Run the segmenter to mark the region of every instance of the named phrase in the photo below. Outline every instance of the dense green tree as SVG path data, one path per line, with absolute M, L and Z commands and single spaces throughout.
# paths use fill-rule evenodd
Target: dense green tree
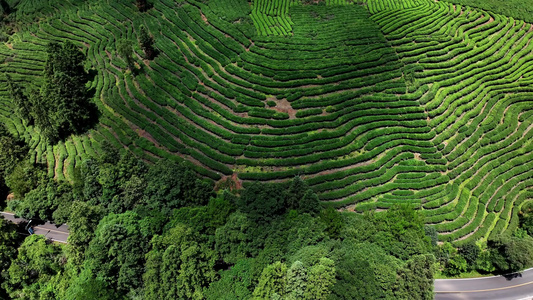
M 21 236 L 16 231 L 16 225 L 7 220 L 0 216 L 0 282 L 2 282 L 2 278 L 8 277 L 7 272 L 12 260 L 16 257 L 17 249 L 18 246 L 21 241 Z M 0 283 L 0 299 L 8 299 L 7 293 L 4 289 Z
M 15 113 L 18 117 L 22 119 L 25 125 L 29 125 L 33 124 L 32 105 L 29 97 L 24 92 L 23 88 L 18 84 L 14 82 L 10 76 L 6 73 L 6 78 L 8 86 L 8 90 L 10 94 L 12 100 L 15 106 Z
M 34 93 L 29 96 L 32 103 L 32 111 L 35 123 L 41 130 L 44 135 L 52 144 L 72 133 L 78 134 L 84 131 L 95 116 L 95 106 L 89 100 L 87 89 L 85 85 L 88 80 L 88 75 L 84 68 L 85 56 L 73 43 L 67 41 L 62 45 L 55 43 L 48 44 L 47 51 L 48 55 L 44 72 L 44 83 L 38 95 Z
M 466 260 L 463 256 L 458 254 L 453 254 L 448 260 L 445 268 L 443 272 L 449 276 L 456 276 L 467 271 L 468 269 L 468 264 Z
M 375 234 L 371 237 L 372 241 L 376 242 L 383 248 L 388 250 L 393 255 L 403 260 L 407 260 L 413 255 L 428 253 L 431 249 L 431 239 L 425 235 L 424 225 L 424 221 L 418 212 L 408 206 L 394 206 L 383 213 L 378 213 L 371 215 L 376 230 Z
M 130 40 L 124 39 L 122 39 L 117 42 L 117 52 L 120 57 L 122 57 L 126 63 L 129 69 L 132 70 L 134 69 L 133 48 L 133 44 Z
M 481 251 L 481 250 L 477 244 L 473 242 L 469 242 L 458 249 L 459 254 L 464 257 L 466 261 L 469 266 L 474 266 L 476 262 Z
M 65 300 L 113 300 L 123 299 L 125 298 L 120 296 L 115 290 L 111 289 L 105 281 L 99 278 L 95 278 L 85 269 L 78 277 L 74 278 L 73 282 L 66 291 Z
M 8 4 L 6 0 L 0 0 L 0 6 L 3 11 L 4 16 L 5 15 L 9 15 L 11 12 L 11 8 L 9 4 Z
M 16 138 L 8 132 L 4 125 L 0 123 L 0 170 L 3 170 L 3 177 L 9 175 L 13 170 L 16 165 L 20 163 L 23 158 L 27 155 L 29 149 L 25 143 L 20 139 Z
M 249 299 L 252 297 L 253 279 L 251 272 L 253 261 L 253 259 L 239 260 L 236 264 L 229 269 L 222 272 L 220 280 L 213 282 L 205 292 L 206 299 L 211 300 L 234 300 Z
M 5 178 L 6 183 L 10 189 L 14 194 L 16 199 L 23 199 L 26 193 L 27 193 L 34 189 L 42 183 L 46 182 L 46 174 L 42 165 L 34 165 L 28 160 L 23 160 L 14 167 L 12 172 Z
M 146 237 L 141 235 L 139 223 L 140 217 L 132 211 L 121 214 L 111 214 L 103 218 L 98 225 L 95 231 L 95 236 L 91 241 L 87 251 L 86 258 L 85 267 L 89 269 L 94 276 L 93 278 L 99 278 L 108 283 L 110 288 L 117 290 L 120 293 L 124 294 L 141 287 L 144 261 L 144 257 L 148 247 L 148 242 Z
M 309 186 L 300 178 L 302 177 L 297 176 L 290 181 L 289 184 L 288 188 L 286 190 L 286 195 L 287 193 L 286 199 L 287 207 L 290 209 L 298 209 L 299 207 L 299 203 L 302 198 L 307 190 L 309 189 Z
M 424 227 L 425 235 L 429 237 L 431 241 L 431 245 L 435 247 L 436 245 L 437 247 L 438 239 L 438 234 L 436 229 L 432 226 L 425 225 Z
M 248 217 L 255 222 L 262 224 L 272 221 L 276 217 L 282 215 L 286 210 L 286 195 L 283 186 L 274 184 L 262 184 L 255 182 L 246 188 L 241 195 L 238 201 L 238 206 L 240 210 L 248 214 Z
M 216 279 L 217 275 L 214 268 L 217 259 L 215 251 L 209 248 L 207 244 L 198 242 L 195 232 L 189 227 L 183 224 L 178 224 L 162 236 L 155 236 L 152 240 L 152 250 L 147 254 L 146 271 L 144 275 L 144 279 L 145 291 L 144 295 L 145 299 L 203 299 L 206 290 L 210 283 Z
M 41 288 L 41 286 L 47 286 L 48 282 L 53 281 L 55 276 L 60 276 L 63 268 L 62 257 L 63 259 L 61 248 L 53 244 L 48 243 L 43 236 L 33 235 L 27 238 L 18 250 L 17 256 L 12 262 L 7 272 L 7 278 L 4 282 L 3 285 L 12 299 L 20 298 L 29 299 L 55 299 L 57 291 L 55 288 Z
M 97 158 L 99 164 L 114 164 L 118 161 L 119 161 L 121 157 L 120 153 L 117 148 L 112 145 L 109 141 L 106 140 L 101 143 L 101 152 Z
M 287 274 L 287 266 L 283 263 L 278 261 L 268 266 L 263 270 L 258 284 L 254 290 L 253 295 L 254 299 L 270 299 L 276 295 L 279 297 L 285 295 L 286 288 Z
M 250 255 L 249 243 L 251 242 L 252 237 L 253 223 L 248 219 L 246 215 L 238 212 L 231 215 L 228 221 L 224 226 L 217 229 L 215 234 L 216 246 L 217 251 L 225 262 L 230 264 L 235 263 L 240 259 L 244 259 Z
M 285 190 L 286 196 L 286 205 L 288 209 L 293 209 L 303 213 L 317 214 L 321 209 L 321 205 L 318 197 L 301 178 L 302 177 L 297 176 L 289 182 L 288 188 Z
M 450 258 L 450 257 L 457 253 L 457 249 L 449 242 L 444 242 L 443 244 L 439 245 L 437 249 L 436 250 L 436 258 L 439 263 L 444 267 Z
M 487 250 L 483 251 L 481 251 L 476 262 L 475 269 L 483 273 L 489 273 L 494 272 L 495 268 L 491 259 L 491 252 Z
M 337 280 L 332 289 L 332 293 L 329 299 L 343 299 L 347 300 L 358 299 L 379 299 L 384 296 L 384 292 L 380 287 L 372 268 L 368 261 L 360 259 L 355 259 L 348 257 L 343 257 L 343 259 L 338 262 L 339 267 L 337 270 Z
M 147 171 L 146 165 L 128 152 L 123 155 L 115 154 L 113 149 L 103 150 L 104 156 L 97 161 L 91 159 L 83 161 L 79 170 L 80 178 L 76 180 L 75 189 L 74 193 L 79 194 L 82 199 L 86 199 L 90 205 L 100 205 L 104 208 L 113 213 L 122 213 L 144 203 L 144 190 L 147 184 L 145 176 Z
M 153 47 L 154 41 L 152 37 L 148 32 L 144 25 L 139 26 L 139 41 L 141 49 L 144 51 L 145 57 L 145 58 L 150 60 L 154 58 L 155 54 L 155 50 Z
M 4 273 L 8 269 L 12 259 L 14 258 L 16 253 L 18 244 L 20 241 L 20 237 L 17 233 L 16 229 L 16 225 L 7 220 L 2 216 L 0 216 L 0 275 Z
M 235 210 L 234 206 L 228 200 L 224 199 L 224 195 L 218 195 L 218 197 L 210 199 L 207 206 L 191 206 L 175 209 L 170 219 L 165 226 L 165 228 L 171 228 L 179 224 L 185 224 L 198 234 L 198 238 L 204 241 L 212 239 L 217 229 L 226 223 L 230 215 Z
M 502 272 L 522 270 L 533 265 L 533 238 L 527 238 L 523 239 L 514 237 L 502 236 L 497 236 L 497 237 L 488 241 L 488 246 L 491 250 L 491 259 L 497 270 Z
M 6 184 L 4 178 L 2 174 L 0 174 L 0 207 L 5 207 L 6 203 L 5 204 L 5 199 L 6 199 L 9 193 L 9 189 Z
M 519 217 L 520 227 L 527 231 L 527 233 L 531 236 L 533 236 L 533 202 L 528 202 L 522 205 L 519 215 Z
M 320 215 L 321 220 L 326 226 L 326 231 L 331 238 L 338 238 L 340 235 L 343 228 L 343 220 L 341 214 L 332 207 L 328 207 L 328 208 L 322 211 Z
M 142 202 L 144 194 L 144 190 L 147 184 L 145 180 L 135 175 L 133 175 L 121 186 L 121 190 L 120 194 L 115 196 L 111 202 L 109 206 L 109 210 L 114 213 L 122 213 L 133 208 Z
M 309 213 L 313 215 L 315 215 L 319 213 L 322 209 L 319 199 L 315 192 L 310 189 L 308 189 L 304 194 L 300 200 L 298 204 L 298 210 L 303 213 Z
M 405 266 L 398 270 L 397 285 L 395 292 L 396 299 L 430 300 L 434 299 L 433 288 L 433 278 L 435 271 L 435 257 L 429 253 L 424 255 L 415 255 L 409 260 L 407 262 Z
M 99 166 L 96 160 L 90 159 L 82 161 L 79 170 L 80 176 L 79 181 L 80 183 L 75 186 L 80 190 L 75 191 L 82 196 L 83 199 L 87 199 L 88 202 L 93 205 L 99 204 L 99 200 L 102 195 L 102 187 L 98 181 L 99 170 Z
M 85 202 L 80 201 L 76 201 L 71 204 L 70 214 L 68 222 L 69 227 L 68 248 L 71 257 L 79 266 L 85 257 L 85 252 L 90 242 L 94 237 L 94 233 L 100 221 L 104 215 L 104 210 L 99 206 L 93 206 Z
M 149 2 L 148 4 L 147 0 L 136 0 L 136 5 L 138 9 L 140 12 L 144 12 L 149 9 Z
M 70 214 L 70 206 L 74 200 L 72 192 L 72 186 L 65 182 L 57 182 L 52 179 L 45 181 L 43 181 L 34 189 L 25 194 L 24 198 L 16 207 L 16 214 L 28 219 L 38 219 L 47 221 L 51 221 L 57 224 L 61 224 L 66 223 Z
M 397 279 L 397 272 L 401 263 L 398 259 L 388 254 L 386 250 L 374 243 L 364 242 L 360 243 L 355 238 L 347 238 L 340 243 L 333 244 L 331 247 L 333 253 L 331 258 L 335 261 L 336 269 L 336 281 L 332 289 L 331 299 L 367 299 L 394 298 L 394 285 Z
M 308 283 L 308 277 L 307 270 L 303 264 L 303 263 L 299 261 L 295 261 L 287 271 L 287 280 L 286 289 L 285 293 L 287 294 L 287 299 L 305 299 Z
M 31 89 L 25 94 L 19 86 L 8 77 L 8 85 L 10 93 L 15 105 L 15 113 L 23 119 L 28 124 L 34 123 L 40 130 L 42 134 L 49 142 L 54 143 L 72 133 L 80 133 L 85 130 L 95 116 L 96 107 L 89 100 L 85 85 L 88 80 L 84 67 L 85 55 L 72 43 L 68 41 L 62 45 L 55 43 L 50 43 L 47 48 L 47 58 L 44 71 L 44 83 L 39 92 Z
M 197 175 L 189 168 L 185 165 L 163 160 L 149 167 L 146 177 L 148 181 L 145 191 L 148 208 L 166 213 L 175 208 L 179 208 L 185 206 L 205 205 L 213 195 L 213 184 L 209 182 L 199 179 Z
M 306 291 L 304 295 L 304 299 L 326 300 L 331 292 L 331 288 L 332 288 L 336 281 L 335 277 L 336 273 L 335 265 L 334 261 L 328 258 L 322 257 L 318 263 L 310 268 L 308 274 L 308 282 Z

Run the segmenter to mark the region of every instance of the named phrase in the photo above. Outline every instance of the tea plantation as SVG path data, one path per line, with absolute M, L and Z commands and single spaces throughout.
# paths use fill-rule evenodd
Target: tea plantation
M 441 241 L 456 241 L 458 245 L 515 230 L 518 225 L 518 212 L 522 204 L 533 198 L 533 43 L 533 24 L 473 7 L 432 0 L 338 0 L 316 1 L 280 0 L 217 0 L 157 1 L 145 12 L 139 12 L 133 1 L 21 0 L 13 14 L 18 24 L 13 35 L 0 45 L 0 74 L 9 73 L 13 80 L 26 87 L 39 87 L 46 58 L 47 43 L 71 40 L 87 55 L 94 101 L 101 113 L 98 125 L 84 135 L 74 136 L 53 146 L 41 139 L 38 128 L 27 126 L 13 112 L 14 105 L 9 95 L 4 74 L 0 76 L 0 118 L 12 133 L 24 138 L 32 150 L 32 159 L 47 164 L 49 177 L 69 180 L 80 161 L 100 153 L 104 140 L 151 163 L 163 158 L 187 162 L 199 175 L 218 181 L 236 175 L 246 188 L 250 181 L 279 182 L 301 175 L 326 206 L 353 211 L 382 210 L 400 202 L 421 210 L 427 223 L 435 227 Z M 137 39 L 142 24 L 154 38 L 157 55 L 154 60 L 145 60 Z M 117 42 L 122 39 L 133 41 L 135 68 L 129 71 L 126 61 L 117 54 Z

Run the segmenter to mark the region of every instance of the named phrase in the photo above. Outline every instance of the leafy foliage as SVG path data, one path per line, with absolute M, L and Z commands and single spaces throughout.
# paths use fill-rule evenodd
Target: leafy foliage
M 150 60 L 153 59 L 156 54 L 156 51 L 153 46 L 154 42 L 153 38 L 148 32 L 145 26 L 141 25 L 139 28 L 139 41 L 141 49 L 143 50 L 145 54 L 145 58 Z
M 6 128 L 0 122 L 0 170 L 4 170 L 3 171 L 2 177 L 6 176 L 12 172 L 14 168 L 26 155 L 28 151 L 28 146 L 20 139 L 16 138 L 8 132 Z
M 12 262 L 7 272 L 7 280 L 2 284 L 12 298 L 42 299 L 43 298 L 53 299 L 56 293 L 54 289 L 40 288 L 46 286 L 48 282 L 54 280 L 54 277 L 60 277 L 62 269 L 62 259 L 61 248 L 55 245 L 47 243 L 44 237 L 36 235 L 32 235 L 26 239 L 22 245 L 18 248 L 18 253 L 16 257 Z
M 491 259 L 497 269 L 502 272 L 517 271 L 533 265 L 533 239 L 531 238 L 522 239 L 514 237 L 499 236 L 494 239 L 488 241 L 488 245 L 491 249 Z
M 195 236 L 195 232 L 185 225 L 180 224 L 168 230 L 166 234 L 162 236 L 155 236 L 152 240 L 152 249 L 147 255 L 147 268 L 144 276 L 145 286 L 145 295 L 146 299 L 203 299 L 206 288 L 213 282 L 217 275 L 214 269 L 216 258 L 216 253 L 208 247 L 206 243 L 200 243 Z
M 22 89 L 8 78 L 9 89 L 15 105 L 15 112 L 28 124 L 34 123 L 40 129 L 43 136 L 51 143 L 55 143 L 73 133 L 82 133 L 96 118 L 96 107 L 89 100 L 89 94 L 85 85 L 89 78 L 84 68 L 85 56 L 72 42 L 66 41 L 63 45 L 56 43 L 50 43 L 47 48 L 47 58 L 44 73 L 44 83 L 39 92 L 32 90 L 28 91 L 29 96 L 23 93 Z
M 122 39 L 117 42 L 117 52 L 119 56 L 123 58 L 127 65 L 130 70 L 133 70 L 134 66 L 133 53 L 133 44 L 130 40 L 124 39 Z
M 126 293 L 132 289 L 141 288 L 144 259 L 144 254 L 148 246 L 148 241 L 142 235 L 140 231 L 139 221 L 140 219 L 138 215 L 131 211 L 123 214 L 111 214 L 103 218 L 96 229 L 94 238 L 90 243 L 87 252 L 87 258 L 85 263 L 85 267 L 90 270 L 95 278 L 100 278 L 106 282 L 110 288 Z
M 67 222 L 70 228 L 69 244 L 64 250 L 39 244 L 39 250 L 54 259 L 37 271 L 25 270 L 36 277 L 21 277 L 10 260 L 6 264 L 12 270 L 4 275 L 9 283 L 5 286 L 10 295 L 30 294 L 34 297 L 50 297 L 54 299 L 121 299 L 125 298 L 164 299 L 363 299 L 371 298 L 427 299 L 431 293 L 433 266 L 430 238 L 426 236 L 422 220 L 417 212 L 408 207 L 396 206 L 383 213 L 343 214 L 332 208 L 321 210 L 315 193 L 298 177 L 285 184 L 269 184 L 255 183 L 235 195 L 226 190 L 215 195 L 212 182 L 201 179 L 185 165 L 163 160 L 149 167 L 126 152 L 121 154 L 105 144 L 99 158 L 86 160 L 79 165 L 72 184 L 48 179 L 30 179 L 33 186 L 16 205 L 17 212 L 27 217 Z

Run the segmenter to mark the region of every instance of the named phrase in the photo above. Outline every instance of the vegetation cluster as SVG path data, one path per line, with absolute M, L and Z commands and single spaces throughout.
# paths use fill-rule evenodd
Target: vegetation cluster
M 1 218 L 3 255 L 1 261 L 3 281 L 2 287 L 11 298 L 41 299 L 122 299 L 129 298 L 152 299 L 353 299 L 383 298 L 392 299 L 432 299 L 432 282 L 434 267 L 433 245 L 424 231 L 423 218 L 409 207 L 396 207 L 383 214 L 342 214 L 333 209 L 322 209 L 315 193 L 298 177 L 285 184 L 254 184 L 236 194 L 228 190 L 214 191 L 212 183 L 199 178 L 184 165 L 164 160 L 149 166 L 127 153 L 121 155 L 110 146 L 98 159 L 83 161 L 72 184 L 43 178 L 32 189 L 8 204 L 19 216 L 68 224 L 70 229 L 68 245 L 52 244 L 36 234 L 21 241 L 17 236 L 15 227 Z
M 36 235 L 22 240 L 17 227 L 0 219 L 0 297 L 40 299 L 432 299 L 433 275 L 453 277 L 468 273 L 499 274 L 533 266 L 533 147 L 532 32 L 525 1 L 429 0 L 267 0 L 67 0 L 61 1 L 1 0 L 0 69 L 0 199 L 12 199 L 0 205 L 26 218 L 70 225 L 69 245 L 58 245 Z

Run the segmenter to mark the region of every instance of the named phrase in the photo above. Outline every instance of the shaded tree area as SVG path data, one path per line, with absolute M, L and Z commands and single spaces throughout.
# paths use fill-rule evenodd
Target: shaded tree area
M 158 54 L 156 50 L 155 50 L 153 46 L 154 44 L 154 40 L 152 36 L 149 33 L 144 25 L 139 26 L 139 42 L 140 46 L 144 53 L 146 59 L 150 60 L 154 59 L 157 54 Z
M 120 57 L 125 61 L 127 66 L 130 71 L 133 71 L 135 68 L 133 56 L 133 42 L 129 40 L 126 39 L 122 39 L 117 42 L 117 52 Z
M 483 243 L 479 243 L 469 242 L 458 247 L 448 242 L 444 243 L 436 248 L 435 253 L 439 267 L 439 271 L 444 275 L 451 277 L 455 277 L 467 272 L 477 272 L 483 274 L 505 274 L 522 270 L 533 267 L 533 203 L 527 202 L 522 205 L 518 214 L 518 226 L 514 231 L 489 237 L 487 241 Z
M 70 229 L 69 244 L 62 249 L 34 238 L 18 248 L 18 255 L 11 258 L 3 275 L 7 292 L 14 296 L 28 295 L 49 299 L 349 299 L 431 299 L 434 258 L 432 243 L 417 212 L 407 207 L 399 206 L 382 213 L 351 214 L 323 208 L 317 196 L 301 178 L 297 177 L 286 183 L 274 184 L 251 183 L 237 193 L 224 190 L 214 193 L 214 183 L 200 178 L 184 164 L 163 160 L 150 166 L 127 153 L 120 154 L 109 145 L 104 145 L 99 158 L 86 160 L 78 166 L 72 184 L 48 179 L 38 181 L 15 205 L 16 212 L 23 216 L 68 223 Z
M 139 11 L 141 12 L 145 12 L 151 8 L 152 6 L 153 5 L 146 0 L 136 0 L 135 4 Z
M 63 44 L 51 43 L 47 46 L 47 59 L 43 73 L 44 81 L 39 90 L 32 88 L 23 89 L 7 75 L 8 87 L 11 97 L 15 105 L 15 113 L 28 125 L 35 125 L 49 142 L 53 144 L 67 137 L 71 134 L 81 134 L 97 122 L 98 112 L 96 105 L 90 101 L 91 92 L 85 87 L 90 78 L 83 66 L 86 56 L 72 43 L 68 41 Z
M 54 299 L 56 294 L 55 290 L 68 281 L 66 274 L 62 274 L 66 260 L 65 260 L 61 249 L 59 246 L 49 243 L 43 236 L 33 235 L 25 239 L 21 246 L 17 249 L 17 253 L 11 263 L 8 270 L 3 275 L 6 280 L 2 283 L 2 287 L 6 290 L 11 299 L 21 298 L 28 299 Z
M 6 275 L 10 266 L 13 258 L 16 257 L 17 249 L 22 239 L 22 238 L 17 232 L 17 226 L 4 219 L 3 217 L 0 217 L 0 273 L 2 277 Z M 5 290 L 3 285 L 0 285 L 0 299 L 7 299 L 8 297 L 7 291 Z
M 0 200 L 0 207 L 5 207 L 4 199 L 6 199 L 9 189 L 6 183 L 9 179 L 8 178 L 22 161 L 28 152 L 28 147 L 23 140 L 15 137 L 11 134 L 9 132 L 1 122 L 0 125 Z

